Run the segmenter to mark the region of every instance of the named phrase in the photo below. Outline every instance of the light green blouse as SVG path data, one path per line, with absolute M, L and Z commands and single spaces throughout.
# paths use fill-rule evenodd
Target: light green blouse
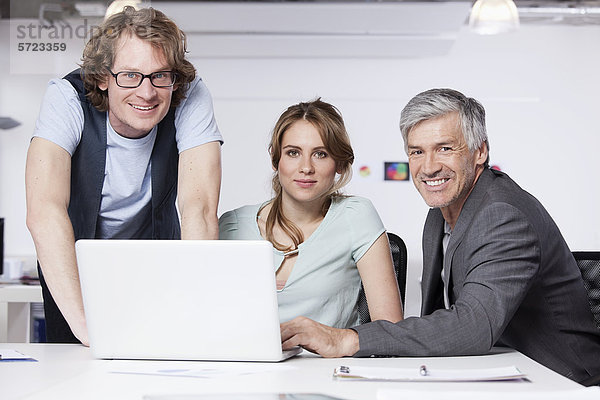
M 345 328 L 357 325 L 359 321 L 356 305 L 361 282 L 356 264 L 380 235 L 385 231 L 383 224 L 376 210 L 368 199 L 355 196 L 334 198 L 326 216 L 316 230 L 299 247 L 298 257 L 291 273 L 283 289 L 278 292 L 279 314 L 281 323 L 299 316 L 304 316 L 333 327 Z M 220 239 L 235 240 L 262 240 L 257 222 L 257 214 L 263 204 L 240 207 L 222 215 L 219 221 Z M 277 271 L 283 260 L 283 252 L 274 249 L 274 266 Z

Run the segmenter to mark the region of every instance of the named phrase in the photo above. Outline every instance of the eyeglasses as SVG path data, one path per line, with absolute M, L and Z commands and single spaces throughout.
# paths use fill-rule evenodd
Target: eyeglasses
M 177 74 L 171 71 L 159 71 L 146 75 L 139 72 L 125 71 L 114 73 L 107 67 L 106 68 L 115 79 L 117 86 L 124 88 L 136 88 L 140 86 L 145 78 L 148 78 L 154 87 L 161 88 L 170 87 L 174 85 L 177 77 Z

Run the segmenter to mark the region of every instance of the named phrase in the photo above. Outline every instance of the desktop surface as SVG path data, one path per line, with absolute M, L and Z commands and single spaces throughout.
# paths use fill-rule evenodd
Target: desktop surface
M 37 362 L 0 362 L 0 384 L 3 400 L 18 398 L 33 399 L 140 399 L 151 396 L 215 394 L 220 393 L 319 393 L 350 400 L 373 400 L 377 398 L 377 391 L 381 389 L 396 389 L 442 391 L 523 392 L 570 390 L 581 388 L 579 384 L 557 374 L 514 350 L 496 349 L 488 355 L 464 357 L 410 358 L 351 358 L 325 359 L 305 351 L 300 355 L 281 363 L 170 361 L 124 360 L 102 360 L 94 359 L 89 349 L 80 345 L 0 343 L 0 348 L 17 350 L 38 360 Z M 436 368 L 483 368 L 502 367 L 514 365 L 527 375 L 528 380 L 496 382 L 402 382 L 342 381 L 333 378 L 333 369 L 341 365 L 416 368 L 423 364 Z

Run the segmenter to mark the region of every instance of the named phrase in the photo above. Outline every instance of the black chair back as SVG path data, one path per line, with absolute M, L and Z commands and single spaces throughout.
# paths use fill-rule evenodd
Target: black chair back
M 575 251 L 573 255 L 581 272 L 583 279 L 585 288 L 587 292 L 590 307 L 597 327 L 600 329 L 600 252 Z M 595 375 L 579 383 L 585 386 L 593 386 L 600 385 L 600 375 Z
M 576 251 L 573 255 L 581 272 L 586 290 L 588 295 L 589 304 L 597 326 L 600 330 L 600 252 Z
M 407 267 L 407 249 L 403 240 L 395 234 L 388 232 L 388 236 L 393 262 L 395 272 L 399 288 L 402 303 L 404 306 L 405 300 Z M 358 300 L 358 311 L 361 325 L 371 321 L 364 288 L 361 283 Z

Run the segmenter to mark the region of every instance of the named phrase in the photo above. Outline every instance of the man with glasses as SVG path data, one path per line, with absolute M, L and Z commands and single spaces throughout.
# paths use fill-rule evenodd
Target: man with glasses
M 217 209 L 220 186 L 220 147 L 222 140 L 214 118 L 211 97 L 202 81 L 197 77 L 193 65 L 185 59 L 186 41 L 184 33 L 162 13 L 151 8 L 138 10 L 127 6 L 123 11 L 110 17 L 93 32 L 84 50 L 81 67 L 64 78 L 51 81 L 47 90 L 29 149 L 26 168 L 27 224 L 35 243 L 44 298 L 48 342 L 88 342 L 74 247 L 75 241 L 82 238 L 125 239 L 216 239 L 218 235 Z M 175 199 L 182 219 L 180 224 Z

